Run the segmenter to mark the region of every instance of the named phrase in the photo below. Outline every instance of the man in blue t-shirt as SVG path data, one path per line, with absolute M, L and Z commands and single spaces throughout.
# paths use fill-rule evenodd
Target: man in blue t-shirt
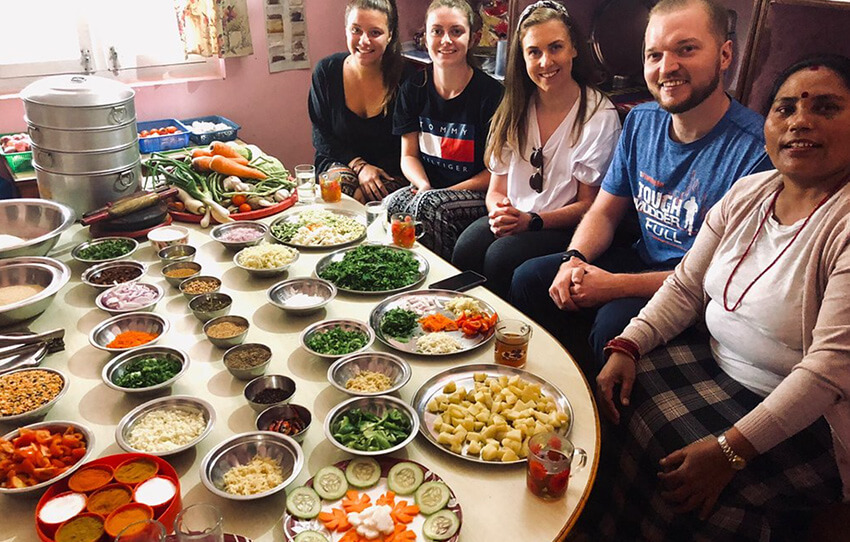
M 513 304 L 548 329 L 578 357 L 588 377 L 594 377 L 604 361 L 602 349 L 639 312 L 691 246 L 709 208 L 718 201 L 739 177 L 772 168 L 764 150 L 763 118 L 729 97 L 721 86 L 722 76 L 732 63 L 732 42 L 726 39 L 727 11 L 713 0 L 692 0 L 688 2 L 661 0 L 651 12 L 645 35 L 644 78 L 656 101 L 636 107 L 626 118 L 615 155 L 596 199 L 576 231 L 566 252 L 533 259 L 516 269 L 509 294 Z M 619 248 L 611 247 L 615 231 L 631 207 L 637 211 L 642 234 L 633 247 Z M 581 359 L 581 346 L 576 337 L 583 316 L 590 316 L 590 345 L 598 366 Z M 597 309 L 591 315 L 581 309 Z

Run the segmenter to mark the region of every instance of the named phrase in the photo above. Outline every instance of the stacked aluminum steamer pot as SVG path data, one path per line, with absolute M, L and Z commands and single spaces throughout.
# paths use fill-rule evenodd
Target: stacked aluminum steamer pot
M 131 194 L 140 188 L 141 172 L 134 104 L 134 91 L 127 85 L 101 77 L 77 75 L 63 75 L 39 80 L 23 90 L 21 96 L 24 102 L 29 135 L 32 141 L 33 159 L 39 191 L 42 197 L 65 204 L 73 208 L 78 217 L 109 202 Z

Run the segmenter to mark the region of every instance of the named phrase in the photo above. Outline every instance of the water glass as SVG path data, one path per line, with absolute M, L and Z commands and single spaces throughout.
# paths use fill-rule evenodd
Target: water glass
M 386 214 L 387 212 L 386 207 L 383 201 L 372 201 L 365 203 L 367 222 L 367 227 L 377 220 L 383 223 L 384 230 L 386 227 Z
M 529 450 L 527 461 L 527 487 L 534 495 L 546 500 L 553 500 L 563 497 L 567 490 L 569 478 L 571 474 L 573 463 L 576 463 L 575 470 L 579 470 L 585 466 L 587 461 L 587 454 L 583 449 L 574 447 L 572 443 L 564 436 L 554 432 L 544 432 L 531 437 L 528 444 Z
M 174 527 L 178 542 L 223 542 L 222 516 L 219 510 L 213 505 L 205 503 L 198 503 L 183 509 L 176 517 Z
M 162 542 L 166 541 L 166 531 L 163 525 L 159 522 L 152 519 L 148 519 L 133 523 L 124 528 L 116 537 L 115 542 Z
M 532 329 L 530 325 L 520 320 L 510 319 L 506 319 L 498 322 L 495 328 L 495 357 L 494 361 L 498 364 L 519 368 L 524 367 L 527 361 L 528 347 L 532 334 Z
M 315 191 L 316 177 L 314 164 L 300 164 L 295 167 L 296 181 L 296 189 L 299 203 L 312 204 L 315 200 Z

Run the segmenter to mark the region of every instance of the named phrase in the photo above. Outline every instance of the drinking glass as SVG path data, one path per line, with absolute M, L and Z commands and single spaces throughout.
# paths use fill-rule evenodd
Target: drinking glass
M 520 320 L 510 319 L 506 319 L 498 322 L 495 328 L 495 363 L 519 368 L 524 367 L 527 361 L 528 346 L 532 333 L 532 329 L 530 325 Z
M 529 450 L 527 461 L 527 487 L 534 495 L 546 500 L 553 500 L 563 497 L 566 492 L 573 463 L 576 462 L 576 471 L 584 467 L 587 461 L 587 454 L 583 449 L 574 447 L 572 443 L 564 436 L 554 432 L 544 432 L 531 437 L 528 444 Z
M 129 525 L 122 530 L 115 539 L 115 542 L 164 542 L 166 539 L 166 531 L 163 525 L 159 522 L 151 519 L 136 522 Z
M 300 164 L 295 167 L 296 181 L 296 189 L 299 203 L 312 204 L 315 200 L 315 186 L 316 182 L 315 167 L 311 164 Z
M 340 174 L 330 174 L 326 172 L 322 174 L 321 173 L 319 183 L 322 200 L 327 203 L 333 203 L 341 201 L 342 191 Z
M 392 243 L 399 247 L 406 248 L 412 248 L 416 240 L 424 234 L 424 231 L 416 232 L 417 226 L 422 226 L 421 222 L 415 220 L 409 215 L 402 213 L 392 214 L 391 225 Z
M 223 542 L 222 516 L 220 512 L 215 506 L 205 503 L 198 503 L 183 509 L 176 517 L 174 527 L 178 542 Z
M 383 224 L 384 229 L 386 229 L 386 208 L 383 201 L 372 201 L 365 203 L 367 222 L 367 226 L 370 225 L 377 220 L 380 220 Z

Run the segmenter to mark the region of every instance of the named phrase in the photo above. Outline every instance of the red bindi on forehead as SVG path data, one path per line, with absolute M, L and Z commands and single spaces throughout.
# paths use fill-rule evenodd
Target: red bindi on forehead
M 814 65 L 809 67 L 810 71 L 818 71 L 820 68 L 820 66 L 818 65 Z
M 809 93 L 805 91 L 801 93 L 801 98 L 803 98 L 804 99 L 809 97 Z

